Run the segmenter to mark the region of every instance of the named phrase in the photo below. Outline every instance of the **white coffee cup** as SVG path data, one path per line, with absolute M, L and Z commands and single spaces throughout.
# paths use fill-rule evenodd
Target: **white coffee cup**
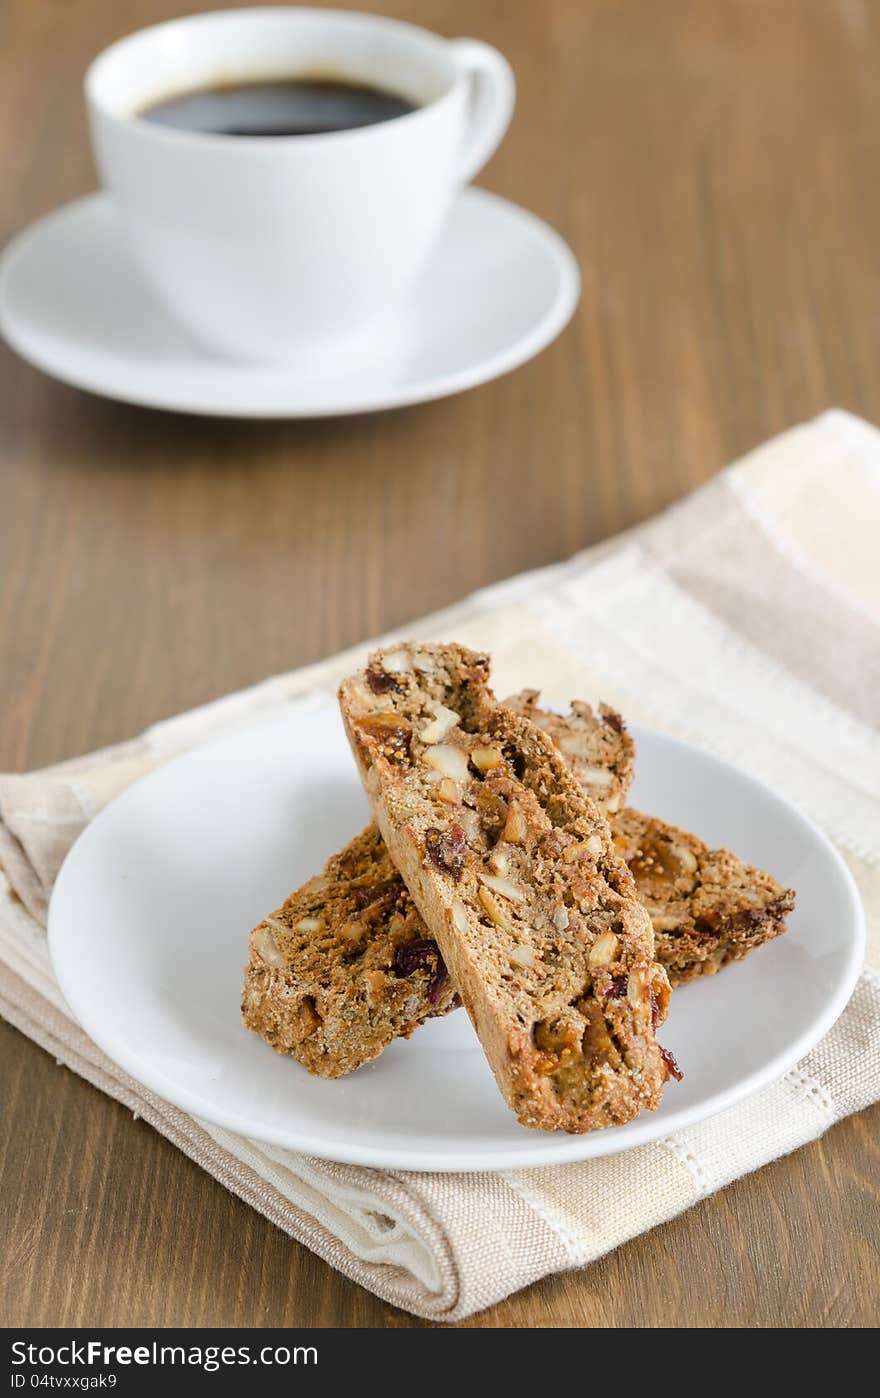
M 505 58 L 484 42 L 444 39 L 409 24 L 350 12 L 293 8 L 255 8 L 186 17 L 136 32 L 105 50 L 88 69 L 85 86 L 95 157 L 102 180 L 112 192 L 142 271 L 166 307 L 203 343 L 231 357 L 310 364 L 375 345 L 437 243 L 454 195 L 489 159 L 508 126 L 514 103 L 514 79 Z M 137 113 L 167 97 L 214 84 L 326 73 L 385 89 L 416 103 L 416 111 L 371 126 L 325 134 L 268 138 L 201 134 L 147 122 Z

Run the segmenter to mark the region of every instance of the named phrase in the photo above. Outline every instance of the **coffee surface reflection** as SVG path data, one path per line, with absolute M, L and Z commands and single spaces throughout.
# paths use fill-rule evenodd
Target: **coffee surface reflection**
M 282 137 L 316 135 L 351 130 L 380 123 L 412 112 L 416 106 L 400 95 L 371 86 L 327 79 L 287 79 L 241 83 L 200 89 L 169 97 L 138 112 L 139 118 L 168 127 L 210 135 L 253 137 Z

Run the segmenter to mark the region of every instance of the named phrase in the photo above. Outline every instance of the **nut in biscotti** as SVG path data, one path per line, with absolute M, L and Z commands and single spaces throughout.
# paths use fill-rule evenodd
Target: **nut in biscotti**
M 654 957 L 651 923 L 635 895 L 632 878 L 614 848 L 607 821 L 570 773 L 550 738 L 529 720 L 496 702 L 488 686 L 488 659 L 456 646 L 402 646 L 373 655 L 366 670 L 342 684 L 340 700 L 346 728 L 384 840 L 470 1014 L 500 1089 L 524 1126 L 581 1132 L 627 1120 L 658 1103 L 671 1067 L 653 1032 L 668 1003 L 668 980 Z

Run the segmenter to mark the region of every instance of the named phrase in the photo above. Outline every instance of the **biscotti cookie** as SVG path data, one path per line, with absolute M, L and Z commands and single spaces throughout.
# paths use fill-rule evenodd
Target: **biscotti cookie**
M 372 825 L 329 861 L 322 874 L 311 879 L 251 933 L 242 1004 L 243 1022 L 279 1051 L 294 1056 L 316 1075 L 334 1078 L 352 1071 L 379 1055 L 394 1038 L 411 1034 L 412 1030 L 432 1015 L 445 1013 L 459 1003 L 436 943 L 431 940 L 376 827 Z
M 726 849 L 710 849 L 693 834 L 628 808 L 611 818 L 614 841 L 633 875 L 639 897 L 649 912 L 655 932 L 656 955 L 666 968 L 673 986 L 715 972 L 783 932 L 795 901 L 794 891 L 784 888 L 768 874 L 747 864 Z
M 316 1075 L 340 1077 L 376 1058 L 395 1037 L 408 1037 L 417 1025 L 460 1004 L 440 955 L 390 858 L 376 826 L 370 826 L 330 860 L 321 875 L 310 880 L 251 933 L 242 1004 L 243 1022 L 280 1052 L 290 1054 Z M 572 736 L 564 757 L 599 804 L 624 800 L 632 778 L 634 747 L 620 716 L 603 704 L 595 714 L 587 703 L 573 702 L 571 715 L 564 717 L 537 708 L 537 691 L 526 691 L 504 702 L 525 712 L 548 731 L 559 746 Z
M 339 693 L 343 718 L 381 833 L 464 1001 L 503 1095 L 524 1126 L 580 1132 L 629 1120 L 644 1108 L 656 1108 L 673 1065 L 653 1033 L 668 1001 L 668 979 L 654 958 L 651 922 L 636 897 L 632 877 L 614 848 L 607 821 L 574 779 L 549 737 L 527 719 L 496 702 L 488 686 L 488 659 L 457 646 L 411 647 L 375 653 L 365 671 L 344 682 Z

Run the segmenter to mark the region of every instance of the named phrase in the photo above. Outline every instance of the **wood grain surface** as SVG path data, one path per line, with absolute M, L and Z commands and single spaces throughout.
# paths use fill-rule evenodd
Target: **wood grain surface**
M 545 216 L 571 243 L 581 263 L 585 293 L 573 326 L 539 359 L 503 380 L 443 403 L 335 422 L 267 424 L 216 422 L 119 406 L 59 386 L 0 350 L 0 767 L 24 770 L 131 735 L 156 720 L 434 609 L 489 581 L 556 559 L 652 515 L 759 440 L 834 403 L 880 420 L 880 4 L 866 0 L 385 0 L 380 8 L 451 35 L 469 33 L 502 47 L 516 69 L 520 96 L 510 135 L 480 182 Z M 420 1323 L 353 1286 L 227 1193 L 156 1135 L 4 1025 L 0 1029 L 0 1324 L 412 1326 Z M 472 1320 L 472 1325 L 854 1325 L 875 1323 L 880 1282 L 878 1108 L 718 1195 L 584 1271 L 543 1282 Z M 0 239 L 94 185 L 79 84 L 89 56 L 125 30 L 200 5 L 194 0 L 4 0 L 0 7 Z

